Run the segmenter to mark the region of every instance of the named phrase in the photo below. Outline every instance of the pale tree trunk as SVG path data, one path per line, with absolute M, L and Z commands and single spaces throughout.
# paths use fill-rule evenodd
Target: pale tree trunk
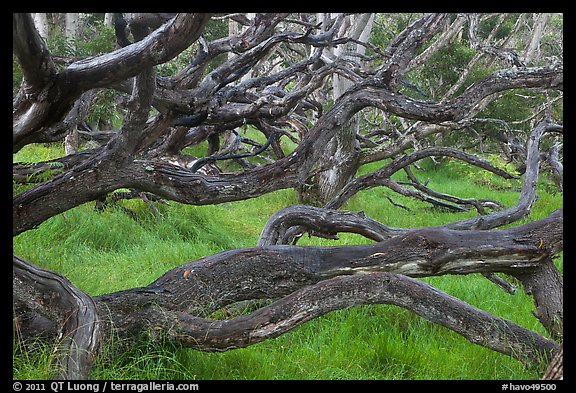
M 234 21 L 233 19 L 229 19 L 228 28 L 228 34 L 229 36 L 233 36 L 238 35 L 240 30 L 240 26 L 238 22 Z M 231 50 L 227 55 L 229 60 L 235 57 L 236 56 Z
M 72 128 L 65 138 L 64 142 L 65 152 L 68 155 L 78 153 L 79 145 L 79 138 L 78 131 L 76 127 Z
M 65 13 L 65 36 L 68 43 L 69 47 L 76 51 L 76 41 L 78 37 L 79 33 L 80 21 L 80 13 Z M 76 128 L 74 126 L 66 136 L 64 141 L 65 151 L 67 155 L 77 153 L 79 146 L 79 138 L 78 133 Z
M 317 178 L 318 192 L 320 201 L 325 202 L 329 200 L 351 180 L 359 166 L 359 144 L 356 138 L 359 128 L 359 114 L 355 114 L 328 143 L 320 163 L 321 167 L 328 163 L 328 169 L 319 172 Z M 342 26 L 342 30 L 350 30 L 349 37 L 363 42 L 367 42 L 373 24 L 374 14 L 367 13 L 351 16 L 348 23 Z M 358 61 L 357 56 L 365 54 L 365 47 L 355 43 L 350 43 L 336 47 L 334 51 L 334 57 Z M 335 74 L 333 78 L 333 99 L 336 100 L 355 83 L 340 75 Z
M 35 13 L 34 16 L 34 22 L 35 26 L 38 31 L 39 35 L 46 41 L 48 38 L 48 22 L 46 13 Z
M 370 34 L 374 18 L 374 13 L 364 13 L 366 14 L 355 15 L 350 17 L 350 26 L 343 25 L 343 29 L 349 28 L 350 32 L 349 36 L 354 39 L 358 40 L 362 42 L 367 42 Z M 334 49 L 334 55 L 339 58 L 355 60 L 356 55 L 361 55 L 365 54 L 365 46 L 351 42 L 347 44 L 339 46 Z M 338 98 L 350 87 L 355 83 L 337 74 L 335 74 L 333 80 L 333 91 L 334 99 Z
M 76 38 L 77 40 L 80 24 L 80 13 L 65 13 L 65 35 L 67 40 L 70 47 L 76 50 Z
M 230 18 L 229 21 L 228 28 L 229 36 L 237 35 L 241 35 L 248 27 L 243 27 L 240 23 Z M 251 21 L 255 18 L 256 14 L 254 13 L 248 13 L 244 14 L 247 19 Z M 228 52 L 228 58 L 229 60 L 239 55 L 231 51 L 232 52 Z M 242 81 L 247 79 L 251 77 L 251 71 L 249 71 L 242 77 Z
M 533 60 L 534 56 L 538 54 L 540 46 L 540 42 L 543 35 L 546 24 L 550 16 L 550 13 L 541 13 L 538 17 L 533 28 L 533 32 L 529 43 L 524 54 L 523 59 L 524 64 L 529 64 Z
M 244 81 L 252 77 L 252 70 L 249 70 L 241 79 L 241 81 Z M 256 15 L 256 13 L 246 13 L 246 17 L 251 21 L 252 21 L 255 19 Z M 244 28 L 243 30 L 245 30 Z
M 113 13 L 105 13 L 104 22 L 105 25 L 108 26 L 113 26 Z

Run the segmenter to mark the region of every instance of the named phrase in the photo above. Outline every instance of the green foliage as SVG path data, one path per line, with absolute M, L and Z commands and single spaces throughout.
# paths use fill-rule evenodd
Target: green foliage
M 52 29 L 47 41 L 48 49 L 53 55 L 66 56 L 92 56 L 113 51 L 115 48 L 115 35 L 113 26 L 106 26 L 102 20 L 94 20 L 90 23 L 85 23 L 81 36 L 75 39 L 67 38 L 64 33 L 56 29 Z
M 431 93 L 432 99 L 438 99 L 446 94 L 451 87 L 457 82 L 468 65 L 476 53 L 469 45 L 466 41 L 462 41 L 454 40 L 451 44 L 441 48 L 435 53 L 428 60 L 420 69 L 415 70 L 410 73 L 410 79 L 418 85 L 427 87 L 425 91 L 429 89 Z M 457 96 L 463 92 L 466 88 L 488 76 L 496 68 L 489 68 L 484 64 L 480 63 L 472 67 L 461 86 L 452 95 Z
M 465 42 L 456 41 L 450 45 L 440 48 L 426 63 L 421 72 L 422 78 L 432 85 L 444 86 L 446 90 L 454 84 L 458 79 L 463 70 L 475 54 L 475 51 Z M 446 91 L 437 92 L 438 97 Z
M 460 176 L 466 181 L 472 182 L 478 185 L 490 188 L 496 190 L 519 190 L 521 186 L 521 179 L 505 179 L 491 172 L 456 159 L 446 158 L 443 162 L 441 171 L 447 171 L 455 176 Z M 516 169 L 515 165 L 504 161 L 501 156 L 494 154 L 487 154 L 481 157 L 494 166 L 504 170 L 513 175 L 519 176 L 520 174 Z
M 540 57 L 546 61 L 549 61 L 548 57 L 555 57 L 561 60 L 563 52 L 563 13 L 552 13 L 547 23 L 549 27 L 542 38 L 540 46 L 541 55 Z
M 369 37 L 369 42 L 382 49 L 387 47 L 398 34 L 409 26 L 409 25 L 422 16 L 422 14 L 414 13 L 378 13 L 376 16 L 370 38 Z
M 63 171 L 64 164 L 60 162 L 50 162 L 46 164 L 48 165 L 49 169 L 41 171 L 36 171 L 27 176 L 27 180 L 30 181 L 34 178 L 36 182 L 40 183 L 47 181 L 51 179 L 58 174 L 62 173 Z
M 520 14 L 516 13 L 508 13 L 505 14 L 503 23 L 498 27 L 498 29 L 495 33 L 493 39 L 494 42 L 498 42 L 508 37 L 511 33 L 513 29 L 515 24 L 520 16 Z M 500 21 L 500 15 L 498 15 L 493 17 L 489 17 L 482 20 L 479 25 L 477 34 L 479 39 L 482 40 L 486 39 L 491 33 L 494 28 Z
M 123 119 L 123 115 L 122 111 L 118 109 L 115 100 L 119 95 L 119 93 L 113 90 L 101 90 L 97 95 L 89 110 L 86 120 L 90 124 L 96 125 L 102 122 L 109 122 L 113 128 L 119 128 Z
M 529 118 L 533 113 L 533 108 L 543 103 L 543 94 L 535 94 L 527 90 L 516 90 L 504 93 L 501 98 L 490 103 L 482 112 L 481 116 L 488 118 L 494 118 L 503 120 L 507 122 L 518 121 Z M 530 123 L 524 126 L 529 127 Z

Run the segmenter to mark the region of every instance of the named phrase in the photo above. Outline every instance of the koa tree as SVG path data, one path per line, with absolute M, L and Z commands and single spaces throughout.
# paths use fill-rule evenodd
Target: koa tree
M 543 46 L 549 14 L 423 14 L 398 17 L 397 30 L 387 36 L 382 28 L 393 15 L 302 14 L 113 14 L 115 49 L 88 56 L 53 55 L 36 28 L 32 14 L 14 13 L 13 18 L 13 52 L 21 77 L 13 98 L 13 153 L 29 144 L 65 141 L 70 147 L 62 158 L 33 164 L 13 163 L 13 181 L 35 183 L 13 197 L 13 236 L 35 228 L 49 218 L 92 200 L 102 204 L 113 198 L 165 199 L 198 206 L 253 198 L 279 189 L 294 188 L 302 203 L 273 214 L 254 247 L 227 251 L 178 266 L 144 287 L 90 297 L 64 277 L 13 254 L 13 317 L 18 339 L 45 333 L 58 342 L 59 378 L 88 378 L 92 361 L 112 334 L 128 339 L 147 331 L 182 345 L 206 351 L 221 351 L 242 347 L 277 336 L 322 314 L 351 305 L 382 303 L 401 306 L 476 343 L 530 364 L 550 361 L 561 347 L 563 326 L 563 280 L 552 259 L 563 248 L 563 213 L 560 208 L 545 219 L 509 226 L 529 214 L 536 197 L 536 186 L 541 170 L 550 170 L 561 186 L 562 102 L 563 72 L 561 43 L 549 39 Z M 478 273 L 506 288 L 508 284 L 498 273 L 517 278 L 534 298 L 535 314 L 552 339 L 510 321 L 484 312 L 417 279 L 426 276 Z M 523 177 L 518 203 L 508 208 L 496 200 L 463 198 L 434 191 L 415 177 L 410 169 L 425 157 L 454 159 L 506 178 Z M 361 213 L 339 210 L 356 192 L 379 186 L 451 210 L 477 209 L 476 217 L 434 227 L 392 228 Z M 375 241 L 367 246 L 299 247 L 296 240 L 304 233 L 331 238 L 340 232 L 355 232 Z M 115 92 L 114 107 L 123 114 L 120 126 L 86 121 L 97 96 L 106 91 Z M 491 106 L 516 91 L 525 95 L 525 119 L 514 123 L 489 115 Z M 250 312 L 227 320 L 212 320 L 206 316 L 232 303 L 267 299 Z M 516 174 L 497 166 L 478 154 L 489 145 L 519 169 Z M 206 155 L 192 158 L 183 149 L 208 140 Z M 247 126 L 263 136 L 264 144 L 242 136 L 237 129 Z M 446 61 L 452 47 L 464 54 L 456 71 Z M 381 161 L 379 170 L 358 177 L 360 165 Z M 403 184 L 391 178 L 397 171 L 405 171 L 411 181 Z M 554 361 L 555 376 L 561 375 L 561 358 Z M 85 140 L 91 140 L 90 148 L 77 148 Z M 287 150 L 282 139 L 295 147 Z M 259 164 L 249 158 L 259 155 Z

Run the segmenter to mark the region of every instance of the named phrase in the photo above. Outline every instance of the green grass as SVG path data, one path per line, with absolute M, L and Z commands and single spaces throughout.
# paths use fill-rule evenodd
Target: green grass
M 125 351 L 120 343 L 112 344 L 94 364 L 91 377 L 95 379 L 538 379 L 542 370 L 530 369 L 509 357 L 473 344 L 457 334 L 429 322 L 406 310 L 391 305 L 354 306 L 336 311 L 309 322 L 279 337 L 246 348 L 220 353 L 205 353 L 143 338 L 137 346 Z M 49 219 L 37 229 L 28 231 L 14 238 L 14 252 L 36 264 L 63 273 L 77 286 L 91 295 L 95 295 L 147 284 L 171 268 L 191 260 L 232 248 L 253 246 L 269 216 L 286 206 L 298 203 L 293 190 L 282 190 L 255 199 L 212 206 L 188 206 L 172 202 L 170 206 L 155 204 L 162 216 L 156 218 L 146 204 L 137 200 L 119 202 L 123 208 L 111 207 L 102 212 L 97 212 L 91 202 Z M 530 312 L 534 307 L 532 300 L 520 290 L 510 296 L 478 274 L 464 276 L 430 277 L 423 280 L 471 304 L 546 335 L 544 330 Z M 391 226 L 416 227 L 441 224 L 473 216 L 474 212 L 450 213 L 421 202 L 400 196 L 381 187 L 359 193 L 342 208 L 352 210 L 362 210 L 371 217 Z M 436 190 L 464 197 L 494 198 L 511 207 L 518 200 L 520 181 L 484 180 L 484 174 L 459 172 L 448 165 L 437 167 L 425 162 L 423 172 L 414 172 L 423 180 L 430 178 L 428 185 Z M 13 349 L 13 377 L 20 379 L 45 379 L 51 377 L 51 346 L 39 341 L 28 347 L 18 344 Z M 532 214 L 521 222 L 544 217 L 562 205 L 562 194 L 554 193 L 543 178 Z M 302 237 L 300 245 L 339 245 L 371 242 L 354 234 L 341 234 L 339 241 Z M 385 198 L 385 193 L 411 210 L 407 211 L 394 206 Z M 361 169 L 364 173 L 376 169 L 380 164 L 372 164 Z M 134 216 L 127 214 L 124 208 L 134 211 Z M 55 153 L 43 153 L 45 159 Z M 562 269 L 562 257 L 556 263 Z

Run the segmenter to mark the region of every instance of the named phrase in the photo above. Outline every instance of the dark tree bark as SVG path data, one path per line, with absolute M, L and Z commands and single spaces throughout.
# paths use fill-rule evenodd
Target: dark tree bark
M 111 55 L 107 54 L 74 62 L 61 72 L 57 73 L 51 60 L 47 55 L 47 48 L 35 29 L 30 15 L 14 13 L 13 18 L 14 52 L 21 64 L 25 78 L 25 83 L 32 85 L 25 89 L 29 98 L 18 102 L 13 125 L 13 147 L 15 152 L 27 143 L 42 142 L 45 129 L 61 119 L 69 110 L 81 93 L 90 89 L 109 86 L 114 83 L 136 75 L 144 68 L 165 62 L 173 58 L 197 39 L 210 17 L 210 14 L 181 14 L 151 34 L 139 45 L 134 44 L 117 50 Z
M 557 348 L 556 343 L 509 321 L 503 320 L 481 310 L 477 309 L 418 280 L 399 274 L 379 272 L 362 275 L 341 276 L 321 281 L 316 284 L 306 286 L 271 304 L 249 314 L 240 316 L 230 320 L 209 320 L 183 313 L 171 313 L 150 321 L 154 327 L 165 326 L 168 319 L 170 326 L 169 337 L 178 343 L 207 351 L 223 351 L 248 346 L 270 338 L 274 338 L 311 319 L 337 309 L 360 304 L 393 304 L 410 310 L 430 321 L 439 324 L 460 334 L 471 342 L 517 358 L 529 365 L 537 363 L 544 357 L 549 359 Z
M 333 172 L 336 187 L 319 191 L 324 207 L 292 206 L 271 216 L 256 247 L 230 250 L 181 265 L 146 286 L 90 298 L 57 273 L 46 271 L 13 255 L 14 318 L 18 337 L 43 334 L 59 340 L 59 378 L 86 378 L 99 344 L 109 340 L 108 331 L 130 340 L 144 331 L 199 350 L 218 351 L 242 347 L 279 335 L 319 315 L 357 304 L 391 304 L 403 307 L 476 343 L 530 364 L 548 361 L 557 353 L 563 334 L 563 281 L 552 260 L 563 247 L 562 209 L 529 224 L 494 230 L 528 216 L 535 201 L 542 155 L 541 143 L 548 133 L 562 133 L 548 108 L 543 119 L 534 107 L 533 126 L 524 146 L 518 137 L 510 147 L 526 169 L 518 203 L 505 209 L 498 201 L 469 199 L 437 192 L 418 181 L 409 167 L 424 157 L 451 157 L 507 178 L 517 177 L 472 153 L 450 146 L 432 145 L 437 135 L 456 133 L 485 120 L 476 116 L 490 103 L 514 89 L 553 92 L 559 101 L 563 84 L 563 63 L 528 68 L 516 62 L 512 52 L 480 39 L 477 15 L 424 14 L 380 48 L 342 33 L 350 19 L 345 13 L 323 18 L 322 25 L 309 14 L 256 14 L 253 18 L 225 15 L 246 25 L 241 33 L 209 41 L 204 33 L 212 14 L 115 14 L 118 50 L 86 58 L 60 59 L 59 66 L 36 30 L 30 14 L 13 14 L 13 52 L 23 73 L 22 85 L 13 100 L 13 152 L 31 143 L 60 141 L 72 130 L 83 123 L 97 91 L 110 88 L 122 94 L 123 121 L 119 129 L 101 133 L 101 146 L 44 162 L 13 165 L 13 180 L 36 184 L 13 198 L 13 236 L 41 225 L 45 220 L 89 201 L 102 201 L 111 193 L 125 187 L 148 203 L 156 198 L 201 206 L 257 197 L 276 190 L 293 188 L 305 201 L 324 176 Z M 417 280 L 429 275 L 480 273 L 502 285 L 495 272 L 515 276 L 534 299 L 537 318 L 555 340 L 546 338 L 521 326 L 471 306 Z M 422 66 L 463 28 L 465 19 L 469 22 L 468 44 L 480 57 L 489 55 L 514 64 L 476 81 L 457 96 L 452 88 L 441 101 L 415 99 L 401 92 L 404 85 L 424 93 L 404 78 L 411 71 Z M 358 192 L 381 185 L 401 194 L 457 211 L 474 206 L 481 216 L 433 227 L 393 229 L 360 213 L 336 210 Z M 340 247 L 302 247 L 294 245 L 303 232 L 334 239 L 339 232 L 353 232 L 374 240 L 375 244 Z M 380 141 L 343 129 L 364 110 L 379 110 L 385 118 Z M 248 314 L 221 321 L 208 318 L 214 311 L 235 303 L 263 299 L 275 300 Z M 329 105 L 320 98 L 324 87 L 335 74 L 350 80 L 353 85 Z M 361 44 L 372 49 L 374 55 L 342 59 L 329 58 L 330 48 L 347 44 Z M 189 63 L 171 76 L 159 76 L 154 69 L 188 50 Z M 356 178 L 359 165 L 390 158 L 381 169 Z M 185 147 L 207 141 L 206 156 L 192 157 L 184 153 Z M 557 144 L 547 156 L 557 177 L 562 177 Z M 260 144 L 239 132 L 246 125 L 267 139 Z M 507 135 L 497 137 L 495 143 L 509 142 L 513 132 L 504 121 L 487 119 L 505 125 Z M 258 165 L 246 160 L 270 152 L 268 164 Z M 239 159 L 242 169 L 226 171 L 223 164 Z M 409 183 L 391 177 L 400 170 L 407 172 Z M 297 146 L 286 152 L 282 137 Z M 231 143 L 222 143 L 226 134 L 236 136 Z
M 563 345 L 562 343 L 554 356 L 542 378 L 544 380 L 563 380 Z
M 93 299 L 79 290 L 64 277 L 56 273 L 39 268 L 14 255 L 13 260 L 13 283 L 15 303 L 15 315 L 20 314 L 19 309 L 31 310 L 56 322 L 62 329 L 58 334 L 59 343 L 57 372 L 56 379 L 88 379 L 91 364 L 100 343 L 100 318 Z
M 533 296 L 536 308 L 535 315 L 546 329 L 551 332 L 552 336 L 557 340 L 562 340 L 563 336 L 563 280 L 558 270 L 551 259 L 545 260 L 538 268 L 533 271 L 522 273 L 515 275 L 521 281 L 526 292 Z

